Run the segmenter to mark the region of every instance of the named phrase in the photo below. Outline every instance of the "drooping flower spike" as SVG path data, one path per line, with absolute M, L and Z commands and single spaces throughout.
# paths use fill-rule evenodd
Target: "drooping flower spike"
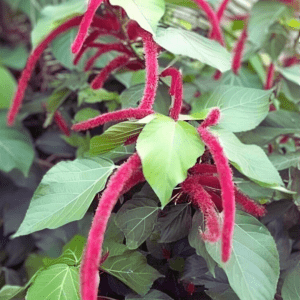
M 180 71 L 175 68 L 171 67 L 162 72 L 160 76 L 163 77 L 167 76 L 171 76 L 171 84 L 170 89 L 169 91 L 171 96 L 174 96 L 173 100 L 173 104 L 171 109 L 170 112 L 170 117 L 177 121 L 182 107 L 183 96 L 182 75 Z
M 57 125 L 62 132 L 67 136 L 70 136 L 71 134 L 69 127 L 66 121 L 63 117 L 61 113 L 58 111 L 56 111 L 54 115 L 54 120 Z
M 234 47 L 233 52 L 232 66 L 232 70 L 234 74 L 238 75 L 240 69 L 242 64 L 242 58 L 244 50 L 247 37 L 247 25 L 245 25 L 245 27 L 242 32 L 239 38 Z
M 214 159 L 216 165 L 222 191 L 222 200 L 224 215 L 223 227 L 222 232 L 222 261 L 227 262 L 230 258 L 232 246 L 232 241 L 234 228 L 235 212 L 235 200 L 234 187 L 232 173 L 230 166 L 218 139 L 209 131 L 208 127 L 215 125 L 219 122 L 220 116 L 220 112 L 219 108 L 213 108 L 207 117 L 198 128 L 198 132 L 211 153 Z
M 56 37 L 74 27 L 78 26 L 82 20 L 82 16 L 77 16 L 67 21 L 55 29 L 35 48 L 32 52 L 27 61 L 25 68 L 22 73 L 18 83 L 18 87 L 13 100 L 7 116 L 7 125 L 12 126 L 19 111 L 21 107 L 24 96 L 25 91 L 32 73 L 36 64 L 43 52 L 47 47 Z
M 217 17 L 219 21 L 220 22 L 223 16 L 228 4 L 231 1 L 229 0 L 223 0 L 219 7 L 217 11 Z
M 76 37 L 72 45 L 71 49 L 73 53 L 78 53 L 82 46 L 88 34 L 88 30 L 93 20 L 93 18 L 98 8 L 103 1 L 104 0 L 90 0 L 87 10 L 84 15 L 82 20 Z
M 274 81 L 275 65 L 272 63 L 271 63 L 268 68 L 266 80 L 264 88 L 266 90 L 271 89 L 273 87 Z
M 97 298 L 98 288 L 100 280 L 99 273 L 99 267 L 101 260 L 102 245 L 108 221 L 112 211 L 122 192 L 126 186 L 126 182 L 129 180 L 136 170 L 140 168 L 141 162 L 138 154 L 133 154 L 126 162 L 121 165 L 118 169 L 111 177 L 106 188 L 101 197 L 91 226 L 80 270 L 80 291 L 82 300 L 96 300 Z

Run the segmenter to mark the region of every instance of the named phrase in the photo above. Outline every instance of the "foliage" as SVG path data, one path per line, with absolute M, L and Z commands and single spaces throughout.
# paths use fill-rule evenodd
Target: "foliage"
M 299 298 L 300 150 L 300 92 L 299 1 L 267 0 L 252 1 L 240 0 L 90 0 L 30 0 L 6 1 L 0 4 L 3 27 L 0 31 L 0 150 L 1 266 L 0 299 L 80 299 L 84 300 L 109 299 L 148 299 L 167 300 L 188 299 L 293 300 Z

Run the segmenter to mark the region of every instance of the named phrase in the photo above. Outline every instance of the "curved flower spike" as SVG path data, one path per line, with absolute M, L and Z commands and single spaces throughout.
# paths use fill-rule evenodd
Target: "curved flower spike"
M 77 16 L 67 21 L 55 29 L 35 48 L 32 52 L 27 61 L 25 69 L 23 71 L 19 80 L 18 87 L 13 100 L 7 116 L 7 125 L 11 127 L 14 123 L 16 116 L 19 111 L 22 104 L 23 99 L 25 91 L 34 68 L 36 64 L 43 52 L 52 41 L 59 35 L 70 29 L 79 25 L 82 19 L 82 16 Z
M 233 73 L 237 75 L 241 67 L 242 63 L 242 58 L 244 50 L 247 37 L 247 25 L 245 25 L 245 27 L 240 36 L 233 50 L 232 69 Z
M 87 244 L 85 249 L 80 271 L 80 289 L 82 300 L 96 300 L 97 298 L 98 286 L 100 281 L 99 274 L 99 267 L 101 260 L 101 256 L 102 246 L 107 225 L 111 213 L 127 182 L 135 171 L 136 169 L 140 168 L 141 164 L 139 156 L 135 153 L 122 165 L 118 169 L 111 177 L 107 186 L 107 187 L 103 193 L 98 205 L 91 227 L 88 237 Z
M 203 141 L 206 145 L 211 153 L 214 159 L 217 169 L 219 177 L 221 187 L 222 191 L 222 196 L 224 216 L 223 228 L 222 233 L 222 261 L 226 262 L 230 259 L 232 244 L 233 233 L 234 229 L 235 209 L 235 201 L 234 186 L 233 181 L 232 172 L 229 165 L 228 160 L 225 155 L 222 147 L 219 141 L 208 129 L 209 126 L 212 126 L 217 124 L 220 118 L 220 112 L 219 108 L 216 108 L 211 110 L 211 111 L 207 117 L 198 128 L 198 131 Z

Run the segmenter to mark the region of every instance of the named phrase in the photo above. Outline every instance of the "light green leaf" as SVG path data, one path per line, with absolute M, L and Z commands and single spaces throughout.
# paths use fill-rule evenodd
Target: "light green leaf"
M 299 85 L 300 85 L 300 65 L 298 64 L 299 65 L 294 65 L 289 67 L 283 68 L 278 68 L 278 71 L 287 79 Z
M 232 132 L 237 132 L 250 130 L 254 128 L 267 116 L 269 109 L 269 100 L 271 93 L 270 89 L 267 91 L 249 88 L 225 85 L 221 85 L 214 90 L 209 96 L 204 95 L 204 97 L 193 103 L 192 115 L 200 112 L 203 110 L 214 107 L 219 107 L 221 111 L 221 118 L 219 124 L 219 126 Z
M 281 170 L 287 169 L 292 166 L 296 166 L 299 165 L 300 161 L 300 152 L 291 152 L 293 153 L 288 153 L 284 155 L 276 153 L 271 154 L 269 157 L 270 160 L 276 169 L 280 171 Z
M 28 51 L 24 45 L 19 45 L 18 47 L 12 48 L 4 47 L 0 47 L 0 62 L 4 65 L 10 68 L 16 69 L 17 70 L 21 70 L 25 67 L 27 58 L 28 56 Z M 2 79 L 2 75 L 0 78 Z
M 67 264 L 56 264 L 40 272 L 34 282 L 28 290 L 26 297 L 27 300 L 45 299 L 50 300 L 80 300 L 79 289 L 79 269 L 75 267 L 68 266 Z
M 112 100 L 119 101 L 119 97 L 118 93 L 114 92 L 110 92 L 104 89 L 95 90 L 90 87 L 88 87 L 83 89 L 78 92 L 78 104 L 80 105 L 83 103 L 95 103 L 105 101 L 110 101 Z
M 204 146 L 195 128 L 184 121 L 180 121 L 176 122 L 170 118 L 161 115 L 146 125 L 140 134 L 137 141 L 137 150 L 142 161 L 143 171 L 145 177 L 148 182 L 159 198 L 163 208 L 169 201 L 173 190 L 175 186 L 185 180 L 187 174 L 187 170 L 195 164 L 198 157 L 204 153 Z
M 100 158 L 94 159 L 77 159 L 73 161 L 62 161 L 50 169 L 43 178 L 40 184 L 34 194 L 24 220 L 14 237 L 24 235 L 47 228 L 52 229 L 57 228 L 63 225 L 76 220 L 80 220 L 84 215 L 88 209 L 95 195 L 104 188 L 107 179 L 110 175 L 114 168 L 113 162 Z
M 246 145 L 240 142 L 238 138 L 232 133 L 219 128 L 216 130 L 212 130 L 213 134 L 217 135 L 224 150 L 226 156 L 235 167 L 243 174 L 252 180 L 256 182 L 261 185 L 271 187 L 277 187 L 283 184 L 282 180 L 278 172 L 272 164 L 263 150 L 259 147 L 255 145 Z
M 0 67 L 0 110 L 3 109 L 9 108 L 11 104 L 16 88 L 17 84 L 15 79 L 9 71 L 4 67 Z
M 130 20 L 131 19 L 137 21 L 140 26 L 144 29 L 148 31 L 152 34 L 155 35 L 159 21 L 164 14 L 165 10 L 165 4 L 164 0 L 110 0 L 110 4 L 120 6 L 125 10 Z
M 218 69 L 222 72 L 228 71 L 231 67 L 231 57 L 227 50 L 223 47 L 217 42 L 204 37 L 194 32 L 181 29 L 177 28 L 167 27 L 169 28 L 159 28 L 156 35 L 155 40 L 158 44 L 167 50 L 174 54 L 187 56 L 191 58 L 196 59 L 202 62 Z
M 133 300 L 137 299 L 144 300 L 174 300 L 166 294 L 158 290 L 151 289 L 144 297 L 134 294 L 130 294 L 126 295 L 125 300 Z
M 293 268 L 292 272 L 288 273 L 284 280 L 281 293 L 283 300 L 291 300 L 300 299 L 300 287 L 299 283 L 300 273 L 300 263 L 298 263 L 294 269 Z
M 100 115 L 100 111 L 87 107 L 78 111 L 74 117 L 74 121 L 77 122 L 81 122 L 97 116 Z
M 0 300 L 8 300 L 12 299 L 24 290 L 25 290 L 25 287 L 19 286 L 7 285 L 5 285 L 1 288 L 0 293 Z
M 203 215 L 200 211 L 196 211 L 193 217 L 192 222 L 192 227 L 189 233 L 188 237 L 189 243 L 191 247 L 195 248 L 196 252 L 197 255 L 202 256 L 205 260 L 207 264 L 207 266 L 210 272 L 214 275 L 215 275 L 215 269 L 216 263 L 208 253 L 206 247 L 205 248 L 205 243 L 200 234 L 200 229 L 204 229 L 202 228 L 204 221 Z
M 145 124 L 140 123 L 132 121 L 127 121 L 116 124 L 110 127 L 101 135 L 93 137 L 90 142 L 90 155 L 97 155 L 105 153 L 122 145 L 127 139 L 140 133 L 145 125 Z
M 27 177 L 35 155 L 30 135 L 25 128 L 18 125 L 11 127 L 7 127 L 6 122 L 6 111 L 1 111 L 0 114 L 0 170 L 1 170 L 7 173 L 16 168 L 20 170 Z
M 118 212 L 116 216 L 115 221 L 118 227 L 122 230 L 125 235 L 126 239 L 126 244 L 129 249 L 137 249 L 151 234 L 153 230 L 156 223 L 159 210 L 160 209 L 155 201 L 150 199 L 141 198 L 139 199 L 133 199 L 126 202 L 121 208 Z
M 41 17 L 32 31 L 31 36 L 32 46 L 35 47 L 40 43 L 43 38 L 52 31 L 68 19 L 77 15 L 81 15 L 86 11 L 87 5 L 87 1 L 75 0 L 71 0 L 55 5 L 50 5 L 45 7 L 41 12 Z
M 137 293 L 141 295 L 145 295 L 151 287 L 154 281 L 160 277 L 164 277 L 158 271 L 147 264 L 146 258 L 140 253 L 136 251 L 127 251 L 122 254 L 123 255 L 111 257 L 109 256 L 105 262 L 100 266 L 104 271 L 114 276 L 120 280 Z
M 230 285 L 241 300 L 272 300 L 275 294 L 280 271 L 279 266 L 279 257 L 274 240 L 267 228 L 255 218 L 241 211 L 237 211 L 235 223 L 232 252 L 230 260 L 225 264 L 221 262 L 221 241 L 214 244 L 206 243 L 206 247 L 209 253 L 214 259 L 224 270 L 228 278 Z

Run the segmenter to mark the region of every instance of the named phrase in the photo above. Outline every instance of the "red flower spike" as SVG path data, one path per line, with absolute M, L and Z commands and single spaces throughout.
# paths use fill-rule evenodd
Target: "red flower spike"
M 71 47 L 72 53 L 78 53 L 84 42 L 84 41 L 88 34 L 88 30 L 92 22 L 97 9 L 103 1 L 104 0 L 90 0 L 87 10 L 84 15 L 82 20 L 80 24 L 79 30 L 75 39 Z
M 219 21 L 221 20 L 223 16 L 228 4 L 230 0 L 223 0 L 217 11 L 217 17 Z
M 102 69 L 100 73 L 95 77 L 91 84 L 91 87 L 94 89 L 101 89 L 104 83 L 111 73 L 113 71 L 119 69 L 128 63 L 129 59 L 129 56 L 125 55 L 121 56 L 119 56 L 114 59 Z
M 187 293 L 188 293 L 191 297 L 195 291 L 195 285 L 193 283 L 189 283 L 186 288 Z
M 192 175 L 192 177 L 194 177 L 198 184 L 202 185 L 216 189 L 221 189 L 220 183 L 218 177 L 214 176 L 207 176 L 198 174 L 196 175 Z
M 171 67 L 163 71 L 161 74 L 162 77 L 169 76 L 173 77 L 172 78 L 171 80 L 170 93 L 171 96 L 174 96 L 173 105 L 170 111 L 170 117 L 177 121 L 180 113 L 181 111 L 183 100 L 183 94 L 182 77 L 181 72 L 175 68 Z
M 201 210 L 205 218 L 205 222 L 206 226 L 205 231 L 202 235 L 202 238 L 210 242 L 217 242 L 221 236 L 221 232 L 220 227 L 218 215 L 215 209 L 215 206 L 210 196 L 204 189 L 197 181 L 197 178 L 193 177 L 188 177 L 181 185 L 183 193 L 184 192 L 191 196 L 192 204 Z
M 218 70 L 217 69 L 213 77 L 215 81 L 216 79 L 216 81 L 220 79 L 221 79 L 222 75 L 222 72 Z
M 139 135 L 137 133 L 137 135 L 130 137 L 124 142 L 124 145 L 129 145 L 135 143 L 137 140 Z
M 127 63 L 125 67 L 130 70 L 133 71 L 135 71 L 140 70 L 145 68 L 144 64 L 140 61 L 132 61 L 128 63 L 128 65 Z
M 102 33 L 103 35 L 103 33 L 97 30 L 94 30 L 86 39 L 83 45 L 80 50 L 76 55 L 73 61 L 73 64 L 76 65 L 77 65 L 79 61 L 85 52 L 88 48 L 90 44 L 91 43 L 95 41 Z
M 139 169 L 133 173 L 131 177 L 127 180 L 121 193 L 122 194 L 124 194 L 131 190 L 134 186 L 140 183 L 145 181 L 145 178 L 143 174 L 142 169 Z
M 148 115 L 153 113 L 153 111 L 151 110 L 144 110 L 133 108 L 129 108 L 127 109 L 122 110 L 118 111 L 115 111 L 103 114 L 91 119 L 78 123 L 73 125 L 71 129 L 75 131 L 80 131 L 90 129 L 104 124 L 111 121 L 124 120 L 131 118 L 137 119 L 141 119 L 147 116 Z
M 7 116 L 7 125 L 11 127 L 14 123 L 16 116 L 19 111 L 22 104 L 23 99 L 25 91 L 34 68 L 36 64 L 43 52 L 52 41 L 60 34 L 65 32 L 70 29 L 79 25 L 81 20 L 82 20 L 82 16 L 77 16 L 67 21 L 55 29 L 35 48 L 32 52 L 27 61 L 26 66 L 22 73 L 18 84 L 18 88 L 16 92 Z
M 247 27 L 246 25 L 240 36 L 233 50 L 233 51 L 232 70 L 234 74 L 238 75 L 240 69 L 242 64 L 242 57 L 244 50 L 247 37 Z
M 215 40 L 217 40 L 220 44 L 224 46 L 224 41 L 218 18 L 217 17 L 217 16 L 210 5 L 204 0 L 193 0 L 206 14 L 210 23 L 212 27 L 211 32 L 211 36 L 213 36 Z
M 275 67 L 273 63 L 272 62 L 268 68 L 267 76 L 266 81 L 264 88 L 266 90 L 271 89 L 273 86 L 274 75 L 275 71 Z
M 193 174 L 200 173 L 217 173 L 217 169 L 215 165 L 205 164 L 195 164 L 193 167 L 188 170 L 189 172 Z
M 54 120 L 57 125 L 62 132 L 67 136 L 70 136 L 71 134 L 70 129 L 69 131 L 69 127 L 66 121 L 63 117 L 59 111 L 56 111 L 54 115 Z
M 164 259 L 169 260 L 171 257 L 171 253 L 168 249 L 164 248 L 162 250 Z
M 266 214 L 266 210 L 265 207 L 257 203 L 245 195 L 236 188 L 235 189 L 235 194 L 236 202 L 239 203 L 246 212 L 254 216 L 261 217 L 265 215 Z
M 136 21 L 132 20 L 130 20 L 127 25 L 126 30 L 127 35 L 129 39 L 134 41 L 139 37 L 140 37 L 139 33 L 140 31 L 140 27 Z
M 223 210 L 222 201 L 221 197 L 215 193 L 211 191 L 207 190 L 207 192 L 211 197 L 211 198 L 218 210 L 220 213 Z
M 212 109 L 207 117 L 198 128 L 198 131 L 203 141 L 206 145 L 210 151 L 214 159 L 217 169 L 221 186 L 222 191 L 222 195 L 224 216 L 223 228 L 222 233 L 222 261 L 227 262 L 230 258 L 232 246 L 232 241 L 234 228 L 235 210 L 235 200 L 233 179 L 231 170 L 227 159 L 225 155 L 222 147 L 218 139 L 213 135 L 209 131 L 207 127 L 210 126 L 215 125 L 218 123 L 220 116 L 220 110 L 218 108 Z
M 102 55 L 106 53 L 111 51 L 115 51 L 119 52 L 124 53 L 130 56 L 132 53 L 123 45 L 118 43 L 104 44 L 97 44 L 95 43 L 91 46 L 95 47 L 96 46 L 100 48 L 86 63 L 84 71 L 89 71 L 93 66 L 98 58 Z
M 122 164 L 110 179 L 106 189 L 103 193 L 96 211 L 89 234 L 80 270 L 80 291 L 82 300 L 97 300 L 98 286 L 100 281 L 99 274 L 99 266 L 101 259 L 102 246 L 107 225 L 111 212 L 119 198 L 126 182 L 132 175 L 134 171 L 142 165 L 138 155 L 134 153 L 126 162 Z
M 283 60 L 283 66 L 285 67 L 289 67 L 299 63 L 300 61 L 297 57 L 293 56 L 295 57 L 288 57 Z

